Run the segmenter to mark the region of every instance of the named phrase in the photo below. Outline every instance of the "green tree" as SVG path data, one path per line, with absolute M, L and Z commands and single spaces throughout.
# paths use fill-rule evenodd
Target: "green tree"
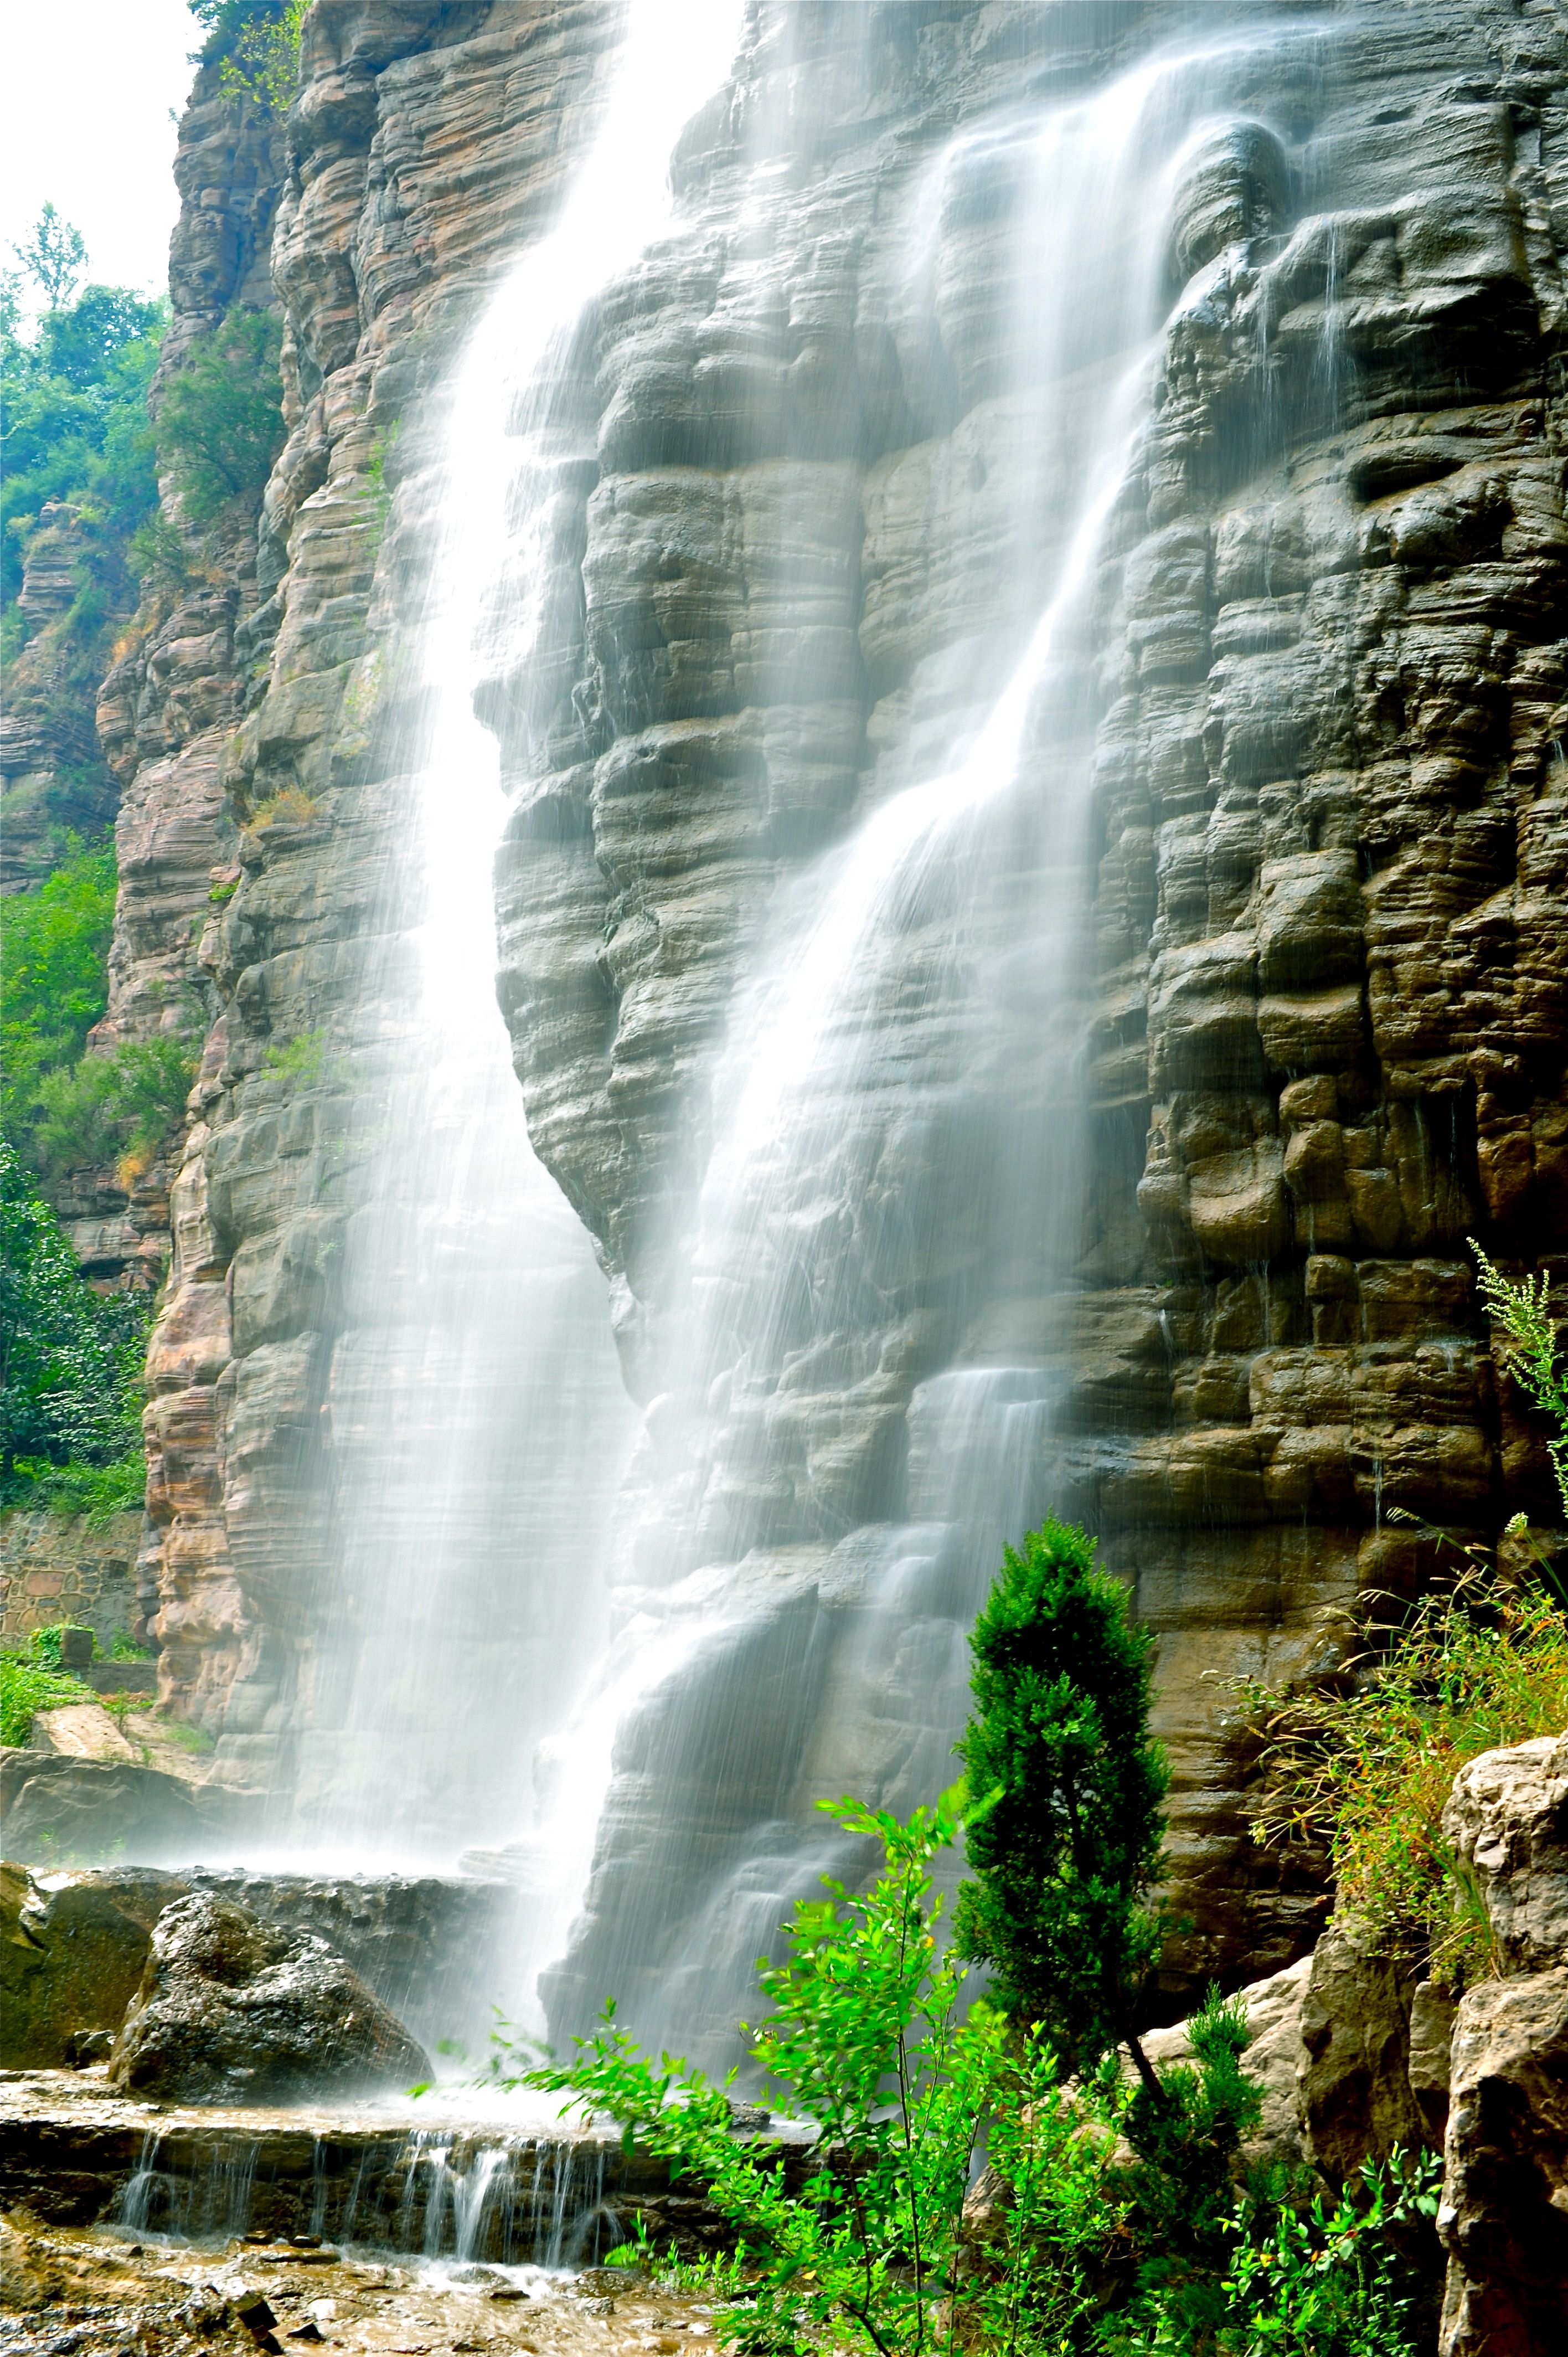
M 68 303 L 86 262 L 87 249 L 81 232 L 59 215 L 52 202 L 45 202 L 28 241 L 12 247 L 26 272 L 38 286 L 49 309 L 56 310 Z
M 146 402 L 167 309 L 124 289 L 90 285 L 73 305 L 44 315 L 30 334 L 22 333 L 16 313 L 0 321 L 0 408 L 4 414 L 4 480 L 0 484 L 0 600 L 11 619 L 28 543 L 47 505 L 59 500 L 74 508 L 89 525 L 79 587 L 111 602 L 129 603 L 125 554 L 130 536 L 157 504 L 155 446 Z
M 162 393 L 156 426 L 159 458 L 173 477 L 186 520 L 198 526 L 213 522 L 227 508 L 258 500 L 285 435 L 281 414 L 280 324 L 272 313 L 235 310 L 211 334 L 196 343 Z
M 1154 1638 L 1130 1625 L 1122 1588 L 1094 1564 L 1094 1543 L 1080 1530 L 1051 1521 L 1013 1550 L 972 1633 L 974 1715 L 959 1747 L 971 1793 L 991 1803 L 971 1830 L 967 1850 L 974 1878 L 961 1890 L 955 1932 L 961 1953 L 992 1965 L 998 2001 L 1021 2022 L 1040 2025 L 1070 2070 L 1090 2069 L 1107 2050 L 1127 2039 L 1147 2085 L 1157 2096 L 1157 2083 L 1132 2032 L 1135 2007 L 1158 1945 L 1161 1925 L 1146 1900 L 1159 1872 L 1167 1766 L 1147 1731 Z

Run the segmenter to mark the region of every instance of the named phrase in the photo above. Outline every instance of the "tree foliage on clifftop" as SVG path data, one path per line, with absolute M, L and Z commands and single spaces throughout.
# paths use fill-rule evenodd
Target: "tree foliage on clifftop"
M 208 35 L 200 54 L 203 60 L 221 62 L 221 82 L 226 91 L 244 93 L 273 113 L 285 112 L 297 85 L 300 34 L 310 0 L 188 0 L 189 8 Z

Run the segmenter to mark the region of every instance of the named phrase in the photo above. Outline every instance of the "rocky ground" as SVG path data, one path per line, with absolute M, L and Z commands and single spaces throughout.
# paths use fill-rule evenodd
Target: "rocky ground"
M 23 2210 L 0 2220 L 0 2350 L 8 2357 L 189 2357 L 199 2350 L 220 2357 L 298 2342 L 398 2357 L 450 2357 L 493 2348 L 498 2352 L 677 2352 L 686 2341 L 713 2339 L 709 2306 L 618 2269 L 571 2275 L 526 2266 L 504 2268 L 232 2239 L 207 2248 L 134 2242 L 116 2230 L 45 2228 Z M 255 2311 L 264 2302 L 274 2326 Z

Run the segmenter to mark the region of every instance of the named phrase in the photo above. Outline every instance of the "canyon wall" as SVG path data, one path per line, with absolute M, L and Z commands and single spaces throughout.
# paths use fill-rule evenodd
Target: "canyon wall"
M 1123 5 L 759 5 L 728 88 L 694 120 L 675 163 L 687 225 L 586 313 L 563 406 L 571 447 L 551 503 L 546 636 L 528 673 L 486 690 L 515 807 L 498 872 L 503 998 L 536 1147 L 600 1247 L 629 1388 L 649 1412 L 616 1578 L 639 1609 L 704 1566 L 734 1566 L 755 1601 L 721 1706 L 690 1684 L 654 1699 L 623 1742 L 572 1986 L 592 1993 L 630 1941 L 650 1985 L 678 1964 L 690 1896 L 668 1865 L 693 1854 L 715 1889 L 761 1828 L 857 1774 L 895 1792 L 931 1689 L 918 1647 L 885 1665 L 874 1733 L 847 1739 L 843 1685 L 875 1534 L 937 1522 L 933 1438 L 961 1396 L 1045 1404 L 1044 1502 L 1090 1523 L 1160 1641 L 1160 1727 L 1176 1765 L 1171 1850 L 1191 1931 L 1170 1971 L 1172 2002 L 1197 1978 L 1283 1964 L 1311 1939 L 1317 1893 L 1272 1887 L 1247 1838 L 1230 1676 L 1294 1676 L 1331 1654 L 1351 1615 L 1427 1577 L 1433 1544 L 1393 1510 L 1468 1535 L 1552 1512 L 1545 1457 L 1494 1358 L 1464 1239 L 1533 1266 L 1562 1250 L 1568 1176 L 1563 287 L 1568 176 L 1568 41 L 1546 5 L 1190 11 L 1194 39 L 1318 25 L 1257 69 L 1248 122 L 1187 156 L 1172 221 L 1168 325 L 1151 411 L 1085 597 L 1098 644 L 1092 833 L 1061 873 L 1091 941 L 1069 996 L 1090 1043 L 1069 1236 L 1027 1243 L 1028 1189 L 1051 1159 L 1059 1009 L 1037 1006 L 965 1090 L 940 1080 L 944 981 L 907 993 L 896 1041 L 909 1103 L 831 1108 L 811 1210 L 841 1313 L 736 1361 L 693 1443 L 693 1247 L 719 1064 L 742 985 L 794 880 L 985 717 L 1026 635 L 1053 521 L 1030 504 L 1048 400 L 1020 347 L 1015 189 L 982 160 L 938 208 L 925 276 L 908 280 L 898 231 L 945 142 L 1102 83 L 1169 28 L 1168 12 Z M 271 274 L 285 316 L 289 440 L 266 496 L 254 576 L 175 619 L 105 697 L 126 786 L 120 975 L 192 957 L 216 1012 L 169 1211 L 173 1267 L 150 1361 L 148 1601 L 166 1698 L 212 1727 L 234 1779 L 285 1778 L 330 1548 L 330 1441 L 344 1250 L 383 1140 L 364 1109 L 407 986 L 392 857 L 412 721 L 396 654 L 418 602 L 444 375 L 498 267 L 547 221 L 585 139 L 618 18 L 613 6 L 317 0 L 281 161 Z M 1050 878 L 1020 874 L 965 945 L 991 971 Z M 187 121 L 184 238 L 225 213 L 225 169 L 194 170 L 201 110 Z M 714 1794 L 738 1708 L 757 1765 Z M 239 884 L 209 912 L 209 866 Z

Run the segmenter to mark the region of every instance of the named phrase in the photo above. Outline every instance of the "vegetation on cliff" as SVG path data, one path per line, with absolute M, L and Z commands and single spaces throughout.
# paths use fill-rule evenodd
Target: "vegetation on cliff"
M 134 541 L 156 506 L 156 460 L 146 402 L 166 309 L 123 288 L 93 285 L 75 292 L 84 256 L 80 236 L 47 207 L 29 242 L 16 250 L 47 307 L 30 324 L 23 316 L 18 274 L 0 274 L 0 406 L 4 412 L 4 478 L 0 484 L 0 648 L 7 666 L 7 805 L 5 857 L 6 888 L 36 881 L 62 852 L 70 832 L 97 833 L 113 814 L 116 790 L 95 734 L 95 701 L 114 640 L 137 602 Z
M 69 1511 L 112 1511 L 139 1501 L 144 1474 L 139 1432 L 140 1379 L 147 1321 L 145 1299 L 124 1292 L 100 1296 L 84 1280 L 69 1239 L 28 1178 L 12 1144 L 0 1138 L 0 1502 L 66 1503 Z
M 70 504 L 88 527 L 78 556 L 75 613 L 125 604 L 132 591 L 126 556 L 132 534 L 157 503 L 154 438 L 147 413 L 147 397 L 167 309 L 123 288 L 93 285 L 46 310 L 29 331 L 22 324 L 16 279 L 11 274 L 0 287 L 0 399 L 4 400 L 5 467 L 0 496 L 0 587 L 9 649 L 26 628 L 16 608 L 27 548 L 51 503 Z
M 210 525 L 233 510 L 253 511 L 285 435 L 281 415 L 280 325 L 273 313 L 234 309 L 212 333 L 198 340 L 165 387 L 157 410 L 156 433 L 159 459 L 170 477 L 184 522 L 199 527 Z
M 99 1056 L 85 1053 L 88 1034 L 106 1010 L 107 963 L 117 888 L 113 848 L 68 836 L 63 857 L 35 891 L 9 898 L 0 951 L 0 1125 L 25 1162 L 47 1182 L 68 1169 L 113 1162 L 141 1165 L 180 1113 L 192 1071 L 192 1046 L 183 1036 L 172 1033 Z
M 1562 1732 L 1568 1720 L 1568 1591 L 1551 1554 L 1520 1513 L 1508 1526 L 1513 1569 L 1505 1579 L 1493 1547 L 1427 1528 L 1444 1584 L 1407 1610 L 1396 1628 L 1369 1629 L 1337 1675 L 1298 1693 L 1244 1688 L 1250 1717 L 1264 1745 L 1253 1835 L 1275 1849 L 1305 1848 L 1327 1861 L 1339 1902 L 1366 1919 L 1391 1954 L 1457 1991 L 1494 1972 L 1487 1915 L 1444 1835 L 1442 1817 L 1460 1769 L 1483 1752 Z M 1503 1359 L 1532 1403 L 1556 1428 L 1547 1446 L 1560 1487 L 1568 1482 L 1568 1397 L 1545 1276 L 1509 1280 L 1475 1245 L 1487 1308 L 1504 1338 Z

